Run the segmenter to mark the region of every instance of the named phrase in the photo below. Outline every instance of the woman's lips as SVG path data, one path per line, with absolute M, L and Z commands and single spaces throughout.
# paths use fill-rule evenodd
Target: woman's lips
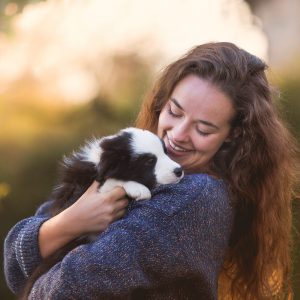
M 192 150 L 188 150 L 178 146 L 171 140 L 169 138 L 167 134 L 166 133 L 165 143 L 168 153 L 172 155 L 172 154 L 178 156 L 183 156 L 190 152 L 194 151 Z

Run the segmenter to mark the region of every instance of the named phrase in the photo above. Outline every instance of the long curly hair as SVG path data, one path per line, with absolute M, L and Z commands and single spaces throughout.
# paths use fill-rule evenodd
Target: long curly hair
M 290 275 L 291 271 L 291 205 L 296 177 L 296 144 L 280 117 L 274 102 L 274 93 L 269 84 L 265 73 L 267 66 L 262 60 L 231 43 L 222 42 L 203 44 L 192 49 L 185 55 L 165 68 L 144 101 L 136 121 L 136 126 L 156 132 L 160 113 L 170 96 L 177 83 L 189 74 L 193 74 L 212 83 L 231 99 L 236 113 L 231 125 L 231 137 L 230 142 L 225 142 L 213 158 L 212 166 L 213 172 L 224 179 L 229 187 L 232 203 L 236 212 L 236 216 L 228 250 L 219 280 L 219 299 L 285 299 L 291 295 Z

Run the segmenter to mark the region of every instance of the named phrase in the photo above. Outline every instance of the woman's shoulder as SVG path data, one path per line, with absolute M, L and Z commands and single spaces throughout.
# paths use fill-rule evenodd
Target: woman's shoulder
M 140 204 L 149 208 L 157 209 L 168 215 L 173 215 L 184 209 L 194 209 L 198 207 L 210 205 L 216 205 L 216 202 L 227 205 L 229 201 L 227 187 L 222 179 L 217 179 L 207 174 L 191 174 L 185 176 L 179 183 L 160 186 L 152 190 L 152 198 Z

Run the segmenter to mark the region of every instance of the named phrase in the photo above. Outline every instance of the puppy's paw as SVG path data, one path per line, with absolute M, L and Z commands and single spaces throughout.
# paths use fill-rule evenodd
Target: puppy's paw
M 147 200 L 151 198 L 151 193 L 149 189 L 145 186 L 139 183 L 132 181 L 127 181 L 129 182 L 125 182 L 123 186 L 128 196 L 138 201 L 139 200 Z
M 122 187 L 124 182 L 122 181 L 117 180 L 113 179 L 107 179 L 103 185 L 101 186 L 100 187 L 98 191 L 102 193 L 109 192 L 114 188 L 118 186 Z

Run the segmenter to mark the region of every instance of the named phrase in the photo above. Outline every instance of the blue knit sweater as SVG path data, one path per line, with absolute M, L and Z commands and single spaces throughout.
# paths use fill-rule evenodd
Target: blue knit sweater
M 30 299 L 60 299 L 164 299 L 217 299 L 217 287 L 218 277 L 227 247 L 233 220 L 233 211 L 229 203 L 227 188 L 224 182 L 203 174 L 185 175 L 179 184 L 162 186 L 153 190 L 153 196 L 151 200 L 133 203 L 126 216 L 110 225 L 99 237 L 96 241 L 77 247 L 67 254 L 62 261 L 58 263 L 36 281 L 30 295 Z M 4 258 L 5 274 L 8 286 L 14 293 L 18 293 L 31 273 L 41 261 L 38 244 L 38 232 L 41 224 L 49 218 L 45 212 L 49 202 L 40 207 L 35 216 L 22 220 L 13 227 L 8 234 L 5 241 Z

